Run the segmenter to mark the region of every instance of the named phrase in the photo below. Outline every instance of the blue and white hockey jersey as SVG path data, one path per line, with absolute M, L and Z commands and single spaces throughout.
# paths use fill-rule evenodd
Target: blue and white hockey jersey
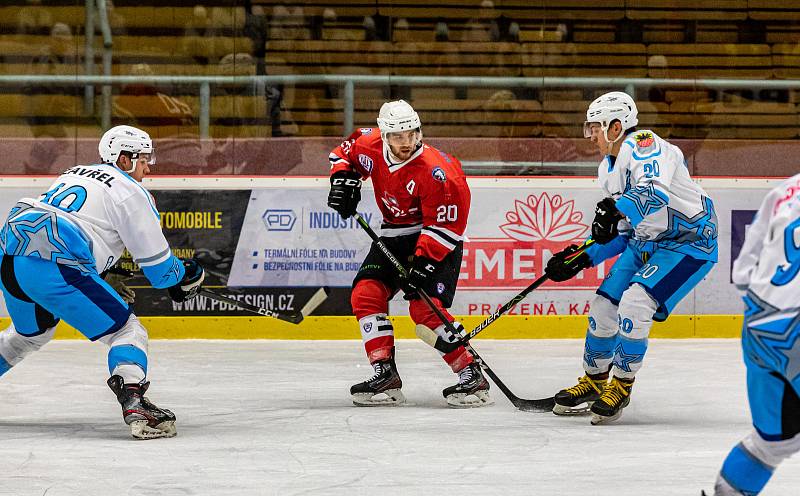
M 769 192 L 763 201 L 748 231 L 740 253 L 733 265 L 732 274 L 733 283 L 740 289 L 745 290 L 759 300 L 765 309 L 796 311 L 800 309 L 800 278 L 797 277 L 800 272 L 800 174 L 788 179 Z
M 184 265 L 173 255 L 160 227 L 160 217 L 150 193 L 130 176 L 113 165 L 80 165 L 69 169 L 56 179 L 51 188 L 37 199 L 23 198 L 12 209 L 0 233 L 0 253 L 16 256 L 30 256 L 42 258 L 89 273 L 101 273 L 114 265 L 126 247 L 155 288 L 165 288 L 177 284 L 184 276 Z
M 606 196 L 615 198 L 617 209 L 625 215 L 630 223 L 622 220 L 619 227 L 621 233 L 632 230 L 630 241 L 644 246 L 651 242 L 660 247 L 688 255 L 699 260 L 717 261 L 717 220 L 712 201 L 701 187 L 691 179 L 681 150 L 649 130 L 642 130 L 631 133 L 624 139 L 617 157 L 606 156 L 598 168 L 598 181 Z

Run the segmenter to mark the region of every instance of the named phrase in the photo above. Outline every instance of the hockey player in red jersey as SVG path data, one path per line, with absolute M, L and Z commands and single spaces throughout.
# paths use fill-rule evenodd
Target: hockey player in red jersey
M 423 143 L 419 116 L 407 102 L 400 100 L 386 103 L 380 108 L 377 128 L 358 129 L 330 154 L 331 170 L 331 188 L 327 204 L 345 218 L 354 215 L 360 199 L 361 182 L 368 177 L 372 178 L 375 196 L 383 217 L 381 239 L 400 261 L 409 260 L 408 277 L 402 280 L 374 243 L 354 279 L 351 301 L 353 311 L 358 321 L 367 356 L 375 371 L 372 378 L 351 388 L 353 403 L 360 406 L 395 405 L 406 401 L 401 391 L 402 383 L 395 364 L 393 327 L 387 317 L 389 301 L 400 288 L 409 302 L 409 313 L 415 324 L 430 328 L 445 339 L 453 340 L 437 316 L 419 296 L 418 291 L 424 290 L 457 330 L 464 329 L 445 309 L 452 304 L 462 260 L 462 241 L 470 208 L 470 192 L 459 160 Z M 442 357 L 458 376 L 458 383 L 442 391 L 448 405 L 456 408 L 489 405 L 492 401 L 488 394 L 489 385 L 471 354 L 462 346 Z

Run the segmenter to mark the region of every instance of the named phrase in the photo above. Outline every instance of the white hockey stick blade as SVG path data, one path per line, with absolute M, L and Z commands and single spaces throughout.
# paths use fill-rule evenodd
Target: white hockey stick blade
M 322 287 L 317 291 L 315 292 L 309 300 L 303 307 L 301 310 L 301 314 L 305 317 L 309 316 L 314 310 L 328 298 L 330 291 L 328 287 Z
M 417 324 L 415 328 L 415 333 L 419 339 L 430 346 L 435 348 L 438 336 L 433 330 L 426 326 L 422 324 Z

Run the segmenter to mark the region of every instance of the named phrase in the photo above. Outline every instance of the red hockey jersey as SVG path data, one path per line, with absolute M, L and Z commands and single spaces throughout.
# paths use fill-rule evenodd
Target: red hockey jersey
M 406 161 L 392 165 L 388 157 L 384 156 L 383 142 L 378 128 L 361 128 L 352 134 L 330 153 L 331 174 L 344 170 L 355 171 L 361 174 L 364 179 L 371 176 L 376 200 L 383 216 L 382 236 L 391 237 L 421 232 L 414 254 L 440 261 L 462 241 L 469 213 L 471 195 L 460 162 L 454 157 L 425 144 Z

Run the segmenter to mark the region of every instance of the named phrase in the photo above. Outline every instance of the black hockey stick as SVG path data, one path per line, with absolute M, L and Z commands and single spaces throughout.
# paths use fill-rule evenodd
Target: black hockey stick
M 448 353 L 454 350 L 459 346 L 464 344 L 478 334 L 521 301 L 529 294 L 540 286 L 549 279 L 545 273 L 515 296 L 458 341 L 450 342 L 443 339 L 432 330 L 424 326 L 417 326 L 416 333 L 420 339 L 436 349 L 444 353 Z M 594 239 L 588 239 L 574 252 L 566 258 L 566 264 L 570 263 L 594 243 Z
M 206 288 L 200 288 L 200 294 L 215 300 L 228 304 L 237 308 L 257 314 L 274 318 L 295 324 L 299 324 L 307 316 L 311 313 L 328 297 L 329 291 L 328 287 L 322 287 L 314 293 L 310 300 L 306 303 L 300 311 L 293 311 L 287 312 L 270 310 L 266 308 L 260 307 L 222 295 Z
M 469 343 L 464 343 L 465 347 L 475 360 L 497 386 L 516 408 L 523 411 L 540 412 L 551 412 L 555 404 L 552 397 L 532 400 L 520 398 L 513 394 L 479 355 Z M 407 277 L 407 272 L 405 268 L 381 240 L 360 214 L 355 213 L 354 217 L 359 224 L 370 237 L 379 249 L 392 264 L 402 277 Z M 458 332 L 429 297 L 424 290 L 419 288 L 418 292 L 422 298 L 430 307 L 441 321 L 449 332 L 455 336 L 459 336 Z

